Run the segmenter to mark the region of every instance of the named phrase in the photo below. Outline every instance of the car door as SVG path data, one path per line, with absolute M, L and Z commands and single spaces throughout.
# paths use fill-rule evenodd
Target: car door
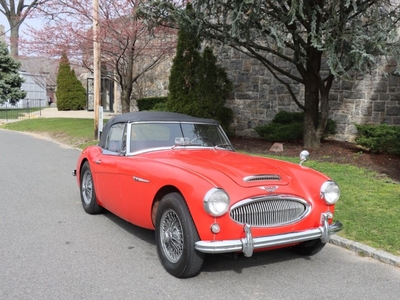
M 152 228 L 151 211 L 153 200 L 157 191 L 160 187 L 158 180 L 160 169 L 156 158 L 160 155 L 165 155 L 173 146 L 176 137 L 182 136 L 182 132 L 178 123 L 139 123 L 130 125 L 129 136 L 130 153 L 124 162 L 119 165 L 120 171 L 121 204 L 124 208 L 119 216 L 132 223 L 147 228 Z
M 116 123 L 108 131 L 104 148 L 103 147 L 102 152 L 95 160 L 95 176 L 96 192 L 101 205 L 112 212 L 117 214 L 121 207 L 120 186 L 119 180 L 120 176 L 119 166 L 127 159 L 125 155 L 126 133 L 126 125 L 122 123 Z

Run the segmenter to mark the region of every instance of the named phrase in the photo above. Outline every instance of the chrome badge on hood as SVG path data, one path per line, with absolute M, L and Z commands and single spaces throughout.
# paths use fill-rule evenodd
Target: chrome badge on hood
M 277 190 L 278 188 L 278 186 L 264 186 L 259 188 L 261 188 L 261 189 L 266 191 L 267 192 L 271 193 Z

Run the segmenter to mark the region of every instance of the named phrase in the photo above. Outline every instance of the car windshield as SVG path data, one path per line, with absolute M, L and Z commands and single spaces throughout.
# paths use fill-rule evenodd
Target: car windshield
M 154 148 L 167 147 L 210 147 L 223 148 L 233 150 L 230 142 L 221 127 L 215 124 L 204 124 L 182 123 L 132 123 L 130 133 L 130 152 L 141 151 Z

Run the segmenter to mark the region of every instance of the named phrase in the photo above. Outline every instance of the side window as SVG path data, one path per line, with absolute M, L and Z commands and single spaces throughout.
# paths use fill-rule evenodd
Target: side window
M 119 124 L 115 124 L 109 129 L 108 134 L 106 139 L 105 148 L 107 150 L 115 152 L 120 152 L 123 150 L 124 146 L 123 144 L 125 131 L 125 124 L 123 123 L 117 123 Z

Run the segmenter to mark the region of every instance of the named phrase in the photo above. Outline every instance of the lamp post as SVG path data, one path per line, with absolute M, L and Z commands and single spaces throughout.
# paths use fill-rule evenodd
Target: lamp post
M 94 85 L 94 95 L 93 93 L 94 99 L 94 138 L 99 139 L 99 117 L 100 95 L 101 84 L 100 55 L 100 50 L 99 33 L 100 29 L 99 18 L 99 0 L 93 0 L 93 60 Z

